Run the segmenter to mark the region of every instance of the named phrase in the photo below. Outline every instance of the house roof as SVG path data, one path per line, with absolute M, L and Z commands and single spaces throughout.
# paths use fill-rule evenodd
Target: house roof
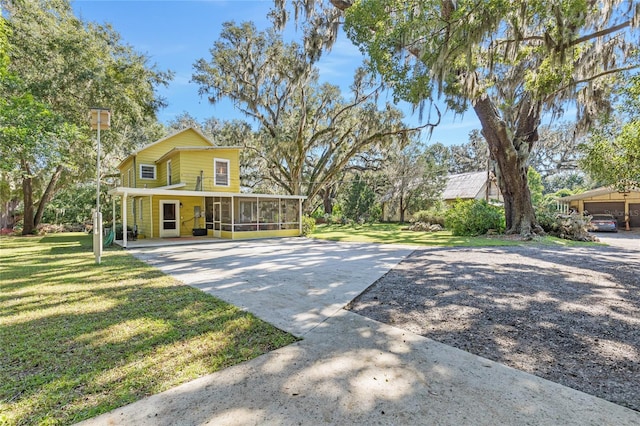
M 460 174 L 450 175 L 448 176 L 446 186 L 442 194 L 442 199 L 446 200 L 465 199 L 470 199 L 474 198 L 484 189 L 487 178 L 487 172 L 470 172 Z
M 582 193 L 558 198 L 557 200 L 561 202 L 575 201 L 589 198 L 619 192 L 615 188 L 611 187 L 600 187 L 590 190 L 586 191 Z M 633 192 L 640 192 L 635 190 L 630 191 Z
M 144 150 L 148 148 L 161 143 L 181 133 L 189 131 L 193 131 L 197 133 L 202 139 L 213 147 L 215 146 L 213 142 L 203 134 L 200 130 L 192 126 L 187 128 L 177 131 L 166 136 L 156 141 L 146 145 L 136 150 L 131 153 L 124 159 L 120 163 L 116 168 L 119 168 L 130 158 L 137 155 Z
M 235 149 L 240 149 L 243 147 L 237 146 L 212 146 L 208 147 L 176 147 L 172 149 L 166 153 L 161 157 L 154 162 L 158 164 L 168 158 L 179 152 L 192 151 L 207 151 L 212 150 Z

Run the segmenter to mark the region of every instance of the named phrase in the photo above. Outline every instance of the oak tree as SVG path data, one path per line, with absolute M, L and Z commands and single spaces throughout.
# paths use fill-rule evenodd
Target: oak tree
M 200 85 L 200 94 L 208 96 L 210 102 L 215 103 L 224 98 L 232 100 L 236 108 L 256 123 L 256 134 L 245 141 L 245 148 L 255 154 L 255 160 L 262 163 L 263 178 L 290 194 L 308 196 L 304 208 L 309 209 L 314 198 L 338 179 L 343 170 L 370 150 L 380 149 L 416 130 L 402 125 L 402 112 L 388 104 L 380 108 L 376 101 L 380 87 L 363 71 L 357 72 L 351 87 L 351 97 L 346 100 L 338 86 L 318 83 L 318 71 L 304 46 L 283 41 L 281 34 L 274 30 L 258 31 L 253 23 L 225 23 L 219 40 L 214 43 L 209 60 L 201 59 L 196 62 L 193 80 Z
M 504 197 L 507 232 L 527 235 L 542 231 L 537 223 L 527 182 L 528 158 L 538 138 L 538 128 L 544 114 L 560 115 L 571 102 L 576 106 L 579 121 L 586 129 L 596 116 L 611 108 L 610 89 L 617 74 L 638 67 L 638 57 L 633 55 L 638 44 L 639 3 L 629 0 L 510 1 L 504 0 L 330 0 L 336 8 L 345 11 L 345 29 L 349 38 L 368 54 L 373 68 L 393 89 L 398 98 L 417 104 L 442 97 L 451 109 L 461 113 L 470 107 L 477 115 L 489 147 L 501 191 Z M 328 3 L 320 0 L 299 0 L 290 3 L 311 18 L 326 17 Z M 275 0 L 276 6 L 285 10 L 286 0 Z
M 15 78 L 9 80 L 5 79 L 0 90 L 6 102 L 0 113 L 3 129 L 2 140 L 3 168 L 21 182 L 24 206 L 24 234 L 31 233 L 42 217 L 46 205 L 61 185 L 73 181 L 82 181 L 95 174 L 96 154 L 88 124 L 88 112 L 91 107 L 99 106 L 112 108 L 112 131 L 103 133 L 103 151 L 114 156 L 132 149 L 133 145 L 154 137 L 157 133 L 155 112 L 164 104 L 154 91 L 157 86 L 167 83 L 172 74 L 156 70 L 145 55 L 137 53 L 120 39 L 120 35 L 107 25 L 85 22 L 75 17 L 68 0 L 1 0 L 7 31 L 8 72 Z

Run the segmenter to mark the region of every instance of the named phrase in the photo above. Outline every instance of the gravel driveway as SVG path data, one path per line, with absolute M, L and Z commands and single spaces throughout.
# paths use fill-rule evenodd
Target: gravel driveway
M 438 248 L 418 250 L 376 282 L 350 304 L 349 309 L 364 316 L 405 329 L 441 342 L 636 410 L 640 411 L 640 233 L 621 233 L 600 238 L 613 246 L 560 248 L 556 246 L 528 245 L 499 248 Z

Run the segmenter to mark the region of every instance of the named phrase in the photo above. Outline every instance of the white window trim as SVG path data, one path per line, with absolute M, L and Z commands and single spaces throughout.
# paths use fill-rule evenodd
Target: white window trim
M 157 177 L 157 169 L 156 165 L 148 164 L 140 164 L 139 167 L 139 176 L 141 180 L 155 180 Z M 147 178 L 143 177 L 142 172 L 143 167 L 152 167 L 153 169 L 153 178 Z
M 214 176 L 214 186 L 227 187 L 229 187 L 231 182 L 230 169 L 230 160 L 226 159 L 222 159 L 214 158 L 213 168 Z M 222 184 L 218 183 L 216 169 L 216 163 L 219 163 L 217 162 L 222 162 L 226 163 L 227 178 L 227 182 L 226 184 Z
M 173 184 L 172 179 L 172 164 L 171 160 L 168 160 L 166 164 L 167 170 L 167 186 L 169 186 Z
M 127 187 L 134 187 L 134 172 L 133 167 L 132 167 L 127 170 Z

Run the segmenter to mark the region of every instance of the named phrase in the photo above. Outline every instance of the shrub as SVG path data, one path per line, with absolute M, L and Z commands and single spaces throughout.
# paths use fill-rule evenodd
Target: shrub
M 452 231 L 453 235 L 462 236 L 473 236 L 485 234 L 491 229 L 499 233 L 504 232 L 505 226 L 504 211 L 501 207 L 493 206 L 483 200 L 457 200 L 453 206 L 445 212 L 445 224 L 446 228 Z
M 312 233 L 315 229 L 316 225 L 315 219 L 311 217 L 307 216 L 303 216 L 302 219 L 302 234 L 303 236 L 307 236 Z
M 543 229 L 547 233 L 552 233 L 556 225 L 556 221 L 557 213 L 549 211 L 548 209 L 536 209 L 536 218 L 539 224 Z
M 433 225 L 437 224 L 443 227 L 445 226 L 445 217 L 443 212 L 429 209 L 431 210 L 422 210 L 415 212 L 412 216 L 412 222 L 417 223 L 427 223 Z

